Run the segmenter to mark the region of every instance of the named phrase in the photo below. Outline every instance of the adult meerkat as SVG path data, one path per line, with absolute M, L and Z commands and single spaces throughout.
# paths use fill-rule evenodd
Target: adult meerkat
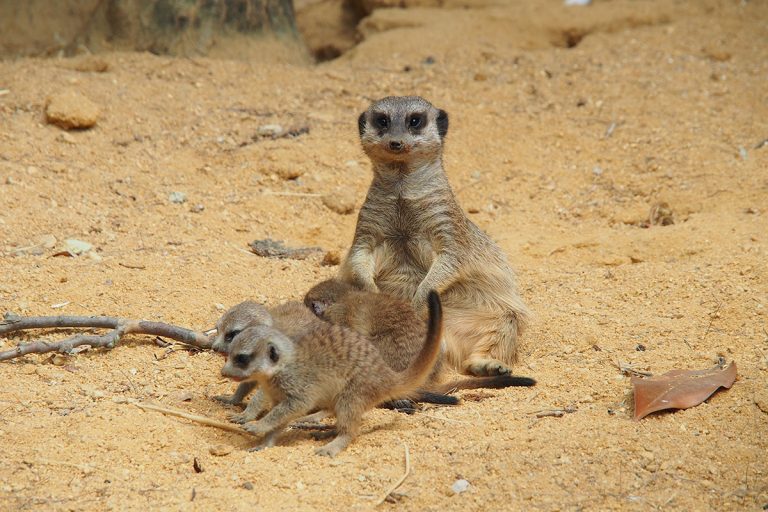
M 249 327 L 262 325 L 276 328 L 289 337 L 295 339 L 305 332 L 314 320 L 314 315 L 301 302 L 290 301 L 268 309 L 261 304 L 251 301 L 244 301 L 226 311 L 218 321 L 216 325 L 217 333 L 211 348 L 215 351 L 227 356 L 232 341 L 239 333 Z M 257 386 L 256 382 L 244 382 L 239 384 L 234 394 L 230 395 L 219 395 L 212 397 L 216 400 L 229 405 L 238 405 Z M 237 422 L 243 422 L 255 419 L 254 411 L 263 397 L 259 396 L 254 398 L 243 413 L 230 415 L 230 419 Z
M 375 293 L 359 290 L 348 283 L 335 279 L 328 279 L 313 286 L 305 295 L 304 304 L 319 318 L 351 329 L 365 336 L 378 348 L 384 360 L 396 371 L 402 371 L 409 366 L 422 347 L 426 332 L 426 327 L 409 302 L 381 293 Z M 498 388 L 535 385 L 536 380 L 526 377 L 519 377 L 506 374 L 486 377 L 471 377 L 444 383 L 447 376 L 442 365 L 445 353 L 441 350 L 434 368 L 421 392 L 430 395 L 443 395 L 461 389 Z
M 357 435 L 364 412 L 386 400 L 410 395 L 427 379 L 439 354 L 442 323 L 440 299 L 435 291 L 428 293 L 429 323 L 426 341 L 413 363 L 402 372 L 396 372 L 383 360 L 378 350 L 368 339 L 352 330 L 317 319 L 306 333 L 294 341 L 272 327 L 262 326 L 249 327 L 234 337 L 222 375 L 240 380 L 256 381 L 268 402 L 275 404 L 261 420 L 246 424 L 244 428 L 252 433 L 266 436 L 257 449 L 273 446 L 277 436 L 290 422 L 300 418 L 315 410 L 331 410 L 336 418 L 336 436 L 331 442 L 316 450 L 317 454 L 333 457 L 348 446 Z
M 373 180 L 359 214 L 353 242 L 340 272 L 341 279 L 363 290 L 386 293 L 411 302 L 418 312 L 423 312 L 429 290 L 436 289 L 440 294 L 444 309 L 444 338 L 449 362 L 457 369 L 476 376 L 511 373 L 509 366 L 516 360 L 518 339 L 530 315 L 517 290 L 514 273 L 499 247 L 466 216 L 454 197 L 442 165 L 443 147 L 448 128 L 448 114 L 419 97 L 388 97 L 371 104 L 357 119 L 363 149 L 373 164 Z

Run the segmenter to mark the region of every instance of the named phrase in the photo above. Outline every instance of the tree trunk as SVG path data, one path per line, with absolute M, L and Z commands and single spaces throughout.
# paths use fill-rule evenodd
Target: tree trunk
M 292 0 L 88 0 L 30 0 L 23 2 L 0 0 L 0 18 L 7 20 L 0 23 L 1 30 L 6 25 L 17 32 L 0 30 L 0 53 L 20 55 L 51 54 L 57 53 L 72 54 L 83 51 L 120 50 L 150 51 L 157 54 L 188 55 L 206 55 L 213 49 L 234 39 L 238 41 L 233 52 L 223 52 L 234 58 L 247 51 L 248 46 L 241 43 L 245 40 L 270 38 L 298 48 L 301 41 L 296 27 Z

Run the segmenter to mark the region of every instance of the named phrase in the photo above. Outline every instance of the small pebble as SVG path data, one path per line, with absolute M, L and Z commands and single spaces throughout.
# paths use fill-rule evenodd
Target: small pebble
M 73 144 L 73 145 L 77 143 L 77 141 L 71 134 L 64 132 L 60 133 L 57 139 L 61 141 L 69 144 Z
M 242 485 L 243 489 L 248 490 L 250 490 L 249 491 L 254 489 L 254 485 L 250 482 L 244 482 Z
M 93 249 L 93 245 L 87 242 L 75 239 L 68 239 L 64 241 L 64 250 L 68 252 L 73 255 L 78 255 L 87 253 Z
M 275 138 L 280 136 L 283 132 L 283 127 L 278 124 L 266 124 L 258 127 L 257 132 L 258 135 L 264 137 L 271 137 Z
M 187 201 L 187 197 L 185 193 L 181 192 L 174 191 L 169 194 L 169 200 L 173 203 L 178 204 L 182 204 L 186 202 Z
M 218 445 L 213 445 L 209 447 L 209 451 L 211 455 L 218 456 L 225 456 L 229 454 L 233 451 L 233 447 L 231 445 L 221 444 L 216 444 Z
M 470 484 L 467 480 L 463 479 L 459 479 L 454 482 L 451 487 L 452 494 L 459 494 L 467 491 L 470 486 Z

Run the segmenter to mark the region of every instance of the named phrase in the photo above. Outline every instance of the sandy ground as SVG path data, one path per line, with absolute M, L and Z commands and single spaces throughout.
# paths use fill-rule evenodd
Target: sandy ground
M 312 283 L 336 272 L 316 258 L 300 261 L 265 260 L 247 252 L 247 242 L 266 237 L 343 252 L 352 236 L 356 215 L 337 215 L 317 197 L 274 193 L 352 193 L 360 206 L 370 179 L 369 165 L 356 140 L 356 116 L 370 100 L 389 94 L 422 94 L 452 115 L 444 164 L 460 201 L 475 222 L 499 242 L 519 272 L 522 293 L 536 315 L 515 371 L 539 379 L 537 387 L 475 393 L 456 408 L 436 408 L 411 416 L 378 410 L 366 414 L 363 436 L 333 461 L 312 455 L 317 442 L 302 433 L 289 434 L 279 448 L 248 454 L 249 438 L 139 409 L 125 399 L 149 400 L 224 420 L 228 410 L 209 398 L 233 387 L 218 375 L 223 360 L 212 353 L 166 352 L 146 337 L 132 337 L 111 352 L 88 351 L 53 364 L 49 356 L 32 356 L 0 364 L 0 510 L 367 510 L 403 472 L 403 442 L 409 447 L 413 467 L 392 510 L 758 510 L 768 505 L 768 267 L 768 145 L 759 146 L 768 136 L 768 3 L 756 1 L 605 1 L 583 9 L 521 0 L 462 9 L 379 10 L 361 26 L 366 40 L 338 60 L 316 66 L 157 57 L 146 54 L 106 54 L 107 72 L 76 72 L 69 61 L 27 59 L 0 63 L 0 153 L 0 307 L 21 314 L 106 314 L 155 319 L 202 329 L 213 325 L 223 306 L 251 298 L 271 304 L 299 297 Z M 657 374 L 676 368 L 710 368 L 720 355 L 739 364 L 737 384 L 695 408 L 631 421 L 630 380 L 617 369 L 618 360 Z M 45 97 L 63 89 L 76 89 L 101 106 L 103 115 L 92 130 L 67 132 L 44 122 Z M 69 237 L 93 243 L 97 257 L 52 257 Z M 297 138 L 254 139 L 259 126 L 273 124 L 311 129 Z M 651 206 L 666 200 L 676 216 L 674 225 L 646 227 Z M 536 418 L 537 410 L 575 407 L 563 417 Z M 471 482 L 468 491 L 451 497 L 449 489 L 458 477 Z M 56 246 L 28 249 L 47 234 L 56 238 Z M 0 341 L 4 350 L 33 337 L 18 336 Z M 235 447 L 227 456 L 213 456 L 209 450 L 218 445 Z M 172 191 L 187 194 L 183 205 L 168 200 Z M 192 470 L 196 457 L 204 472 Z

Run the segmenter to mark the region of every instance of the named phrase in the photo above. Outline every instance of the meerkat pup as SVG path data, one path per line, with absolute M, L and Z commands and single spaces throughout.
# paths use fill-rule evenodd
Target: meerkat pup
M 216 325 L 217 334 L 212 345 L 213 350 L 226 356 L 229 352 L 229 348 L 234 337 L 248 327 L 257 326 L 273 326 L 287 336 L 295 339 L 305 332 L 314 320 L 313 314 L 301 302 L 290 301 L 268 309 L 262 305 L 252 301 L 244 301 L 226 311 L 218 321 Z M 238 405 L 257 386 L 256 382 L 244 382 L 239 384 L 234 394 L 230 395 L 219 395 L 212 397 L 216 400 L 229 405 Z M 257 394 L 242 413 L 230 415 L 230 419 L 240 423 L 255 419 L 254 415 L 263 399 L 262 394 Z
M 429 314 L 427 338 L 414 362 L 402 372 L 396 372 L 383 360 L 378 350 L 368 339 L 352 330 L 317 319 L 306 333 L 295 341 L 272 327 L 262 326 L 249 327 L 234 337 L 222 375 L 243 381 L 256 381 L 269 403 L 274 404 L 270 411 L 258 421 L 246 424 L 244 428 L 252 433 L 266 436 L 257 449 L 273 446 L 277 436 L 290 422 L 317 410 L 331 410 L 336 418 L 336 437 L 329 443 L 317 450 L 317 454 L 333 457 L 348 446 L 358 433 L 362 416 L 369 409 L 386 400 L 410 395 L 416 391 L 428 377 L 439 354 L 442 329 L 442 311 L 438 294 L 432 290 L 427 297 Z
M 423 313 L 428 291 L 435 288 L 440 294 L 444 309 L 444 337 L 448 361 L 459 370 L 476 376 L 507 374 L 517 355 L 518 338 L 525 327 L 529 313 L 518 292 L 514 273 L 499 247 L 466 216 L 455 198 L 443 168 L 443 147 L 448 128 L 448 114 L 420 97 L 388 97 L 373 103 L 359 116 L 358 123 L 362 146 L 373 165 L 373 180 L 359 215 L 353 242 L 340 272 L 341 279 L 363 290 L 384 293 L 409 301 L 419 313 Z
M 313 286 L 305 295 L 304 304 L 319 318 L 351 329 L 365 336 L 378 348 L 384 360 L 396 371 L 404 370 L 421 349 L 425 339 L 426 327 L 409 302 L 381 293 L 375 293 L 359 290 L 348 283 L 335 279 L 328 279 Z M 451 382 L 442 382 L 447 379 L 443 364 L 444 354 L 441 350 L 433 370 L 418 397 L 418 401 L 432 402 L 435 395 L 439 397 L 459 389 L 500 388 L 515 386 L 531 386 L 536 384 L 535 379 L 505 375 L 467 378 Z

